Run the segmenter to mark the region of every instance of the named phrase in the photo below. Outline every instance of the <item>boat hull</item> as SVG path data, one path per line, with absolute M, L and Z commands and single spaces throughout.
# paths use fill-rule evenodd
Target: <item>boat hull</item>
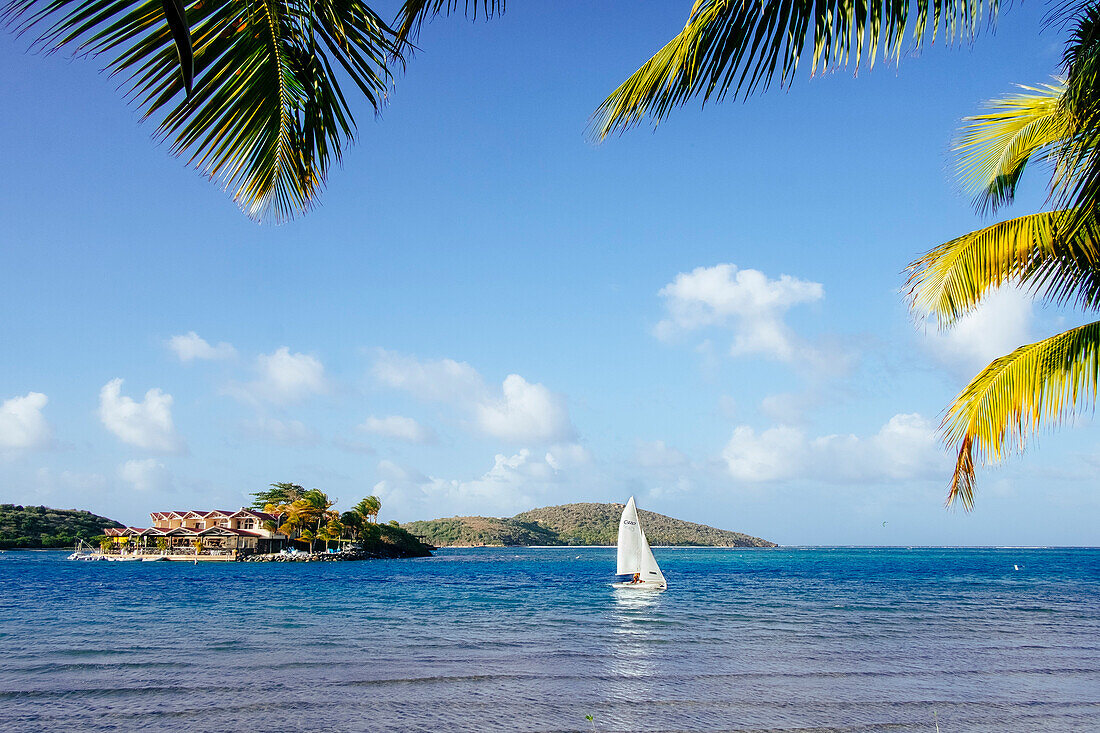
M 664 584 L 643 582 L 641 583 L 621 582 L 609 584 L 612 588 L 619 589 L 648 590 L 664 590 L 668 587 Z

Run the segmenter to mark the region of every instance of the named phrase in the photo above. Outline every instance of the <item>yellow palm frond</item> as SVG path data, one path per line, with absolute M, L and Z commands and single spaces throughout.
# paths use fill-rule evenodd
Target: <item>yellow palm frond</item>
M 1006 453 L 1023 451 L 1028 436 L 1036 432 L 1040 424 L 1057 425 L 1080 409 L 1083 402 L 1094 403 L 1100 374 L 1100 322 L 1094 322 L 1020 348 L 995 360 L 973 379 L 951 404 L 944 419 L 942 429 L 945 441 L 958 447 L 957 462 L 947 501 L 949 505 L 958 499 L 968 511 L 973 506 L 974 454 L 984 462 L 1000 460 Z
M 1022 86 L 1024 93 L 990 101 L 990 112 L 966 118 L 956 148 L 959 153 L 958 172 L 965 191 L 975 197 L 979 210 L 993 210 L 1012 200 L 1018 183 L 1027 163 L 1036 156 L 1044 157 L 1056 152 L 1058 145 L 1073 133 L 1073 117 L 1062 100 L 1066 89 L 1064 80 L 1056 79 L 1054 84 L 1031 87 Z
M 1025 287 L 1038 295 L 1063 303 L 1071 302 L 1087 308 L 1095 308 L 1100 301 L 1100 248 L 1097 223 L 1077 229 L 1072 237 L 1063 236 L 1067 213 L 1062 211 L 1037 213 L 997 223 L 942 244 L 909 265 L 908 294 L 912 309 L 920 315 L 933 315 L 941 327 L 948 327 L 976 308 L 986 293 L 1002 285 L 1013 284 Z
M 908 35 L 915 50 L 942 31 L 946 39 L 975 37 L 984 19 L 995 19 L 1001 0 L 736 0 L 696 0 L 684 28 L 604 100 L 593 114 L 591 125 L 593 137 L 602 140 L 615 131 L 623 131 L 649 116 L 656 124 L 676 108 L 695 98 L 722 100 L 728 92 L 745 97 L 768 88 L 776 75 L 782 87 L 790 82 L 802 58 L 809 60 L 811 74 L 851 63 L 858 67 L 865 59 L 872 68 L 880 53 L 884 59 L 899 60 Z

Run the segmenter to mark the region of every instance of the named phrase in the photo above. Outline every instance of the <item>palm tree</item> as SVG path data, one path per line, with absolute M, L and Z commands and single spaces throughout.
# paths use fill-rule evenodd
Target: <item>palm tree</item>
M 1052 209 L 993 224 L 940 245 L 910 265 L 909 292 L 914 312 L 935 318 L 941 328 L 949 328 L 977 307 L 990 292 L 1003 285 L 1015 285 L 1053 303 L 1078 306 L 1089 312 L 1100 309 L 1100 223 L 1097 219 L 1100 180 L 1100 8 L 1087 5 L 1077 13 L 1063 59 L 1064 80 L 993 102 L 990 113 L 968 119 L 960 141 L 960 172 L 981 210 L 994 211 L 1011 201 L 1022 174 L 1030 161 L 1049 161 L 1051 173 L 1049 187 Z M 947 502 L 961 501 L 966 510 L 973 507 L 975 460 L 990 462 L 1024 449 L 1028 438 L 1044 424 L 1058 424 L 1073 416 L 1086 403 L 1095 403 L 1100 372 L 1100 320 L 1022 347 L 993 361 L 971 381 L 948 407 L 942 426 L 944 441 L 955 446 L 956 462 Z
M 337 500 L 332 500 L 323 492 L 317 489 L 311 489 L 304 493 L 300 499 L 292 505 L 297 508 L 298 513 L 309 523 L 314 525 L 315 531 L 319 531 L 323 523 L 339 517 L 339 513 L 331 510 Z
M 362 515 L 367 522 L 375 523 L 381 507 L 381 500 L 372 494 L 371 496 L 366 497 L 356 504 L 353 510 Z
M 351 535 L 352 540 L 356 538 L 366 523 L 365 517 L 355 510 L 350 510 L 341 514 L 340 521 L 346 532 Z
M 975 38 L 984 21 L 993 22 L 999 10 L 1000 0 L 784 0 L 695 0 L 684 27 L 601 103 L 592 117 L 592 132 L 599 140 L 637 124 L 649 117 L 656 125 L 677 107 L 701 96 L 703 103 L 765 91 L 775 80 L 782 86 L 791 84 L 801 60 L 809 56 L 811 75 L 851 63 L 857 67 L 865 60 L 872 68 L 878 58 L 898 62 L 908 37 L 914 51 L 941 34 L 944 40 Z M 458 10 L 457 0 L 406 0 L 395 22 L 400 48 L 415 38 L 426 19 Z M 504 11 L 504 0 L 472 0 L 463 4 L 466 14 L 490 17 Z
M 327 552 L 329 548 L 329 542 L 342 539 L 345 528 L 338 519 L 332 519 L 322 527 L 317 537 L 325 542 L 325 551 Z
M 355 137 L 354 115 L 341 79 L 357 89 L 376 113 L 382 108 L 392 79 L 391 64 L 403 64 L 390 26 L 363 0 L 265 0 L 247 3 L 224 0 L 4 0 L 0 20 L 17 31 L 37 33 L 36 47 L 47 50 L 70 49 L 76 54 L 107 58 L 106 69 L 120 77 L 128 100 L 138 106 L 144 119 L 157 119 L 156 140 L 169 142 L 173 153 L 184 157 L 202 173 L 223 185 L 247 214 L 257 220 L 284 221 L 310 209 L 323 186 L 329 169 Z

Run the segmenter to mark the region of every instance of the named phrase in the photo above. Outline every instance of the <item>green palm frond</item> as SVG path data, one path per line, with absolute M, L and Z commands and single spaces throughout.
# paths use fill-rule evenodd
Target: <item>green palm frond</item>
M 1057 79 L 1054 84 L 1033 87 L 1021 86 L 1025 92 L 989 102 L 991 112 L 966 118 L 956 148 L 959 153 L 958 168 L 959 176 L 968 194 L 974 196 L 979 211 L 992 211 L 1012 201 L 1016 188 L 1028 162 L 1035 157 L 1056 157 L 1060 145 L 1073 133 L 1073 119 L 1063 101 L 1065 82 Z
M 382 106 L 392 76 L 386 63 L 397 55 L 392 29 L 361 0 L 198 0 L 185 9 L 194 55 L 195 87 L 189 99 L 185 95 L 186 74 L 180 75 L 181 54 L 161 0 L 10 0 L 2 18 L 21 31 L 36 30 L 38 47 L 52 50 L 68 48 L 90 56 L 108 55 L 110 73 L 120 77 L 129 99 L 139 106 L 145 118 L 160 116 L 156 138 L 170 141 L 172 151 L 227 188 L 244 211 L 257 220 L 284 221 L 310 209 L 324 184 L 329 167 L 353 139 L 356 130 L 351 108 L 338 82 L 337 69 L 357 87 L 376 112 Z
M 1100 6 L 1092 1 L 1074 6 L 1073 27 L 1063 58 L 1063 72 L 1066 78 L 1065 105 L 1075 121 L 1073 133 L 1060 157 L 1060 163 L 1067 173 L 1053 185 L 1053 195 L 1059 205 L 1074 212 L 1070 223 L 1075 226 L 1085 224 L 1100 204 L 1100 108 Z
M 975 455 L 981 461 L 998 461 L 1008 453 L 1023 451 L 1028 437 L 1038 430 L 1040 422 L 1056 426 L 1083 408 L 1084 403 L 1094 404 L 1100 372 L 1100 322 L 1094 322 L 1020 348 L 994 361 L 972 380 L 949 407 L 942 428 L 945 441 L 957 445 L 958 455 L 947 503 L 959 500 L 968 511 L 973 505 Z
M 400 9 L 394 24 L 397 30 L 397 42 L 399 47 L 403 47 L 417 37 L 424 23 L 434 17 L 441 14 L 448 15 L 456 12 L 461 4 L 466 17 L 476 20 L 480 11 L 483 18 L 490 19 L 503 13 L 505 9 L 505 0 L 406 0 Z
M 789 85 L 801 59 L 809 55 L 811 74 L 852 63 L 857 68 L 865 58 L 872 68 L 880 53 L 884 59 L 900 60 L 907 32 L 915 49 L 928 40 L 934 40 L 941 29 L 947 39 L 975 37 L 985 16 L 993 23 L 1001 0 L 733 0 L 696 0 L 684 29 L 619 86 L 594 112 L 591 125 L 594 138 L 603 139 L 613 132 L 625 130 L 648 117 L 658 124 L 675 108 L 694 98 L 721 100 L 730 92 L 745 97 L 769 87 L 778 71 L 780 86 Z
M 946 328 L 977 307 L 989 291 L 1006 284 L 1020 285 L 1039 296 L 1061 304 L 1073 304 L 1090 309 L 1100 306 L 1100 230 L 1095 222 L 1076 229 L 1073 236 L 1067 236 L 1067 211 L 1037 213 L 1000 222 L 942 244 L 908 266 L 908 295 L 912 309 L 919 314 L 934 315 L 940 326 Z

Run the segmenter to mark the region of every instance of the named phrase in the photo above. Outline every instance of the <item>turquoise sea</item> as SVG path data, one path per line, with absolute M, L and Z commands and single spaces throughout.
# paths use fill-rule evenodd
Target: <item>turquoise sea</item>
M 903 731 L 1100 731 L 1100 549 L 654 549 L 671 587 L 664 593 L 612 591 L 613 548 L 447 549 L 423 560 L 290 564 L 79 563 L 58 552 L 8 552 L 0 555 L 0 730 L 10 731 Z

